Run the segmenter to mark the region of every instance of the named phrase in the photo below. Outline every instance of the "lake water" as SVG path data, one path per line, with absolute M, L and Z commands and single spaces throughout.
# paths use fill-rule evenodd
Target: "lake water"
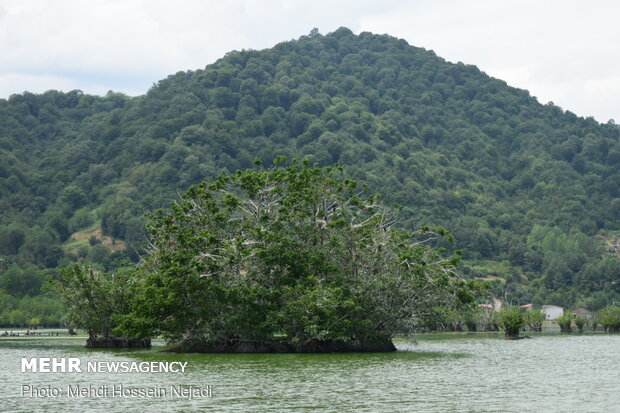
M 538 335 L 532 339 L 515 341 L 464 335 L 457 339 L 421 339 L 417 342 L 397 341 L 398 352 L 378 354 L 248 354 L 234 355 L 202 354 L 180 355 L 159 353 L 160 346 L 148 351 L 86 350 L 83 346 L 84 340 L 60 338 L 0 338 L 0 411 L 55 412 L 190 411 L 245 412 L 249 411 L 397 412 L 611 412 L 620 410 L 620 335 Z M 115 361 L 140 362 L 148 361 L 187 362 L 185 373 L 105 373 L 101 372 L 47 373 L 21 372 L 21 357 L 77 357 L 85 367 L 89 361 Z M 167 394 L 150 397 L 112 396 L 112 387 L 128 389 L 164 389 Z M 106 396 L 68 396 L 67 387 L 96 389 L 108 388 Z M 46 389 L 57 389 L 62 393 L 57 397 L 35 396 L 23 393 L 24 385 L 44 393 Z M 171 385 L 175 389 L 193 389 L 196 399 L 171 394 Z

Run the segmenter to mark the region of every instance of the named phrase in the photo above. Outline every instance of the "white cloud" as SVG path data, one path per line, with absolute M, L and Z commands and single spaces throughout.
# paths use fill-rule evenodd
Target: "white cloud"
M 0 97 L 27 90 L 79 88 L 89 93 L 103 93 L 111 89 L 131 94 L 144 93 L 152 83 L 180 70 L 201 68 L 232 50 L 266 48 L 307 33 L 315 26 L 324 34 L 344 25 L 357 33 L 364 30 L 404 38 L 411 44 L 431 49 L 448 60 L 475 64 L 490 75 L 504 79 L 511 85 L 528 89 L 544 103 L 550 100 L 581 115 L 594 115 L 602 122 L 613 116 L 620 96 L 614 76 L 620 72 L 620 29 L 615 22 L 620 5 L 610 0 L 587 3 L 567 0 L 534 1 L 454 0 L 383 1 L 275 0 L 88 0 L 2 0 L 0 8 Z
M 71 79 L 45 75 L 34 75 L 11 73 L 0 75 L 0 96 L 8 96 L 15 93 L 20 93 L 25 91 L 29 91 L 35 93 L 41 93 L 51 89 L 71 90 L 79 88 L 77 83 Z
M 620 93 L 620 75 L 614 75 L 609 77 L 605 78 L 590 79 L 585 82 L 585 91 L 591 96 L 595 96 L 599 94 L 612 93 Z
M 331 31 L 343 25 L 354 28 L 359 14 L 376 8 L 375 2 L 369 1 L 333 3 L 327 0 L 307 1 L 275 1 L 261 0 L 227 1 L 179 0 L 174 2 L 163 0 L 55 0 L 4 0 L 0 6 L 0 76 L 15 73 L 39 79 L 68 78 L 75 76 L 78 87 L 82 79 L 92 76 L 98 79 L 128 77 L 149 79 L 141 85 L 149 85 L 176 71 L 201 68 L 234 49 L 258 49 L 270 47 L 279 42 L 307 34 L 315 25 L 324 31 Z M 61 82 L 56 86 L 50 83 L 49 88 L 63 89 L 67 83 Z M 24 89 L 18 83 L 9 93 L 18 93 Z M 82 89 L 90 93 L 96 92 L 83 84 Z M 118 88 L 117 84 L 110 84 L 105 90 Z
M 53 75 L 40 74 L 4 73 L 0 75 L 0 97 L 8 97 L 13 94 L 21 93 L 27 91 L 33 93 L 42 93 L 49 90 L 59 90 L 68 91 L 78 89 L 91 94 L 100 95 L 105 95 L 109 90 L 115 90 L 109 86 L 113 82 L 97 81 L 95 77 L 90 77 L 85 80 Z M 131 84 L 121 90 L 116 90 L 131 96 L 136 96 L 144 93 L 148 85 L 145 84 L 142 88 L 136 88 Z M 115 83 L 124 84 L 128 83 L 121 80 Z
M 466 2 L 458 1 L 427 1 L 404 3 L 399 7 L 362 20 L 363 28 L 370 31 L 387 32 L 407 39 L 411 44 L 431 49 L 448 60 L 474 64 L 490 75 L 507 81 L 510 85 L 527 89 L 543 103 L 551 101 L 582 116 L 594 115 L 599 121 L 606 121 L 618 109 L 602 96 L 599 104 L 584 104 L 599 98 L 586 94 L 586 84 L 591 78 L 608 79 L 620 72 L 620 51 L 616 46 L 620 41 L 620 28 L 617 24 L 618 3 L 611 1 L 582 2 L 553 0 L 544 2 L 532 0 L 512 1 L 470 0 Z M 601 81 L 599 93 L 607 89 L 606 80 Z M 620 99 L 620 91 L 614 94 L 615 103 Z

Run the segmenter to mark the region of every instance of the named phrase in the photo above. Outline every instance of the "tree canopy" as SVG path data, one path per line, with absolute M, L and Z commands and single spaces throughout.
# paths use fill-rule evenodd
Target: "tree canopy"
M 193 186 L 170 209 L 154 214 L 149 225 L 151 244 L 140 270 L 142 277 L 137 284 L 131 313 L 121 317 L 121 330 L 135 337 L 160 335 L 191 349 L 222 343 L 268 341 L 279 335 L 293 351 L 305 351 L 310 343 L 358 343 L 363 347 L 389 341 L 394 334 L 412 332 L 437 306 L 454 308 L 472 303 L 475 289 L 454 271 L 459 255 L 447 257 L 428 243 L 446 234 L 441 228 L 434 232 L 425 227 L 414 233 L 398 230 L 394 210 L 384 205 L 378 195 L 366 195 L 354 180 L 345 179 L 339 167 L 320 167 L 293 160 L 289 166 L 277 166 L 263 171 L 245 170 L 219 176 L 214 182 Z

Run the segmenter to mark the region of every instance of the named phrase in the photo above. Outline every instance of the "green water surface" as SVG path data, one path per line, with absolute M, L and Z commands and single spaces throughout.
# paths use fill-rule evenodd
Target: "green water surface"
M 477 336 L 462 336 L 458 339 L 438 338 L 396 342 L 399 352 L 360 354 L 161 354 L 161 345 L 149 350 L 130 351 L 88 350 L 83 347 L 84 340 L 60 338 L 0 339 L 0 411 L 34 412 L 58 411 L 67 412 L 104 412 L 157 411 L 277 412 L 300 411 L 351 412 L 610 412 L 620 409 L 620 370 L 617 365 L 620 355 L 620 335 L 541 335 L 528 340 L 511 341 Z M 21 357 L 79 357 L 83 366 L 89 361 L 175 361 L 188 362 L 185 373 L 21 373 Z M 65 390 L 69 385 L 96 388 L 111 387 L 168 389 L 172 386 L 211 390 L 206 397 L 115 397 L 107 396 L 69 397 L 65 391 L 61 397 L 37 397 L 22 393 L 24 385 L 40 388 L 50 387 Z

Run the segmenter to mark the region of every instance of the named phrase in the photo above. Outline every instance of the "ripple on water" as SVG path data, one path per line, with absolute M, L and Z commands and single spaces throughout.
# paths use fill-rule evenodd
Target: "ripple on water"
M 129 352 L 125 351 L 87 350 L 74 340 L 0 340 L 0 403 L 3 411 L 24 411 L 41 412 L 55 410 L 70 412 L 139 410 L 170 411 L 187 411 L 202 410 L 239 412 L 256 411 L 413 412 L 521 412 L 526 411 L 611 412 L 620 404 L 620 371 L 614 366 L 619 354 L 620 335 L 557 335 L 517 341 L 471 338 L 459 340 L 422 340 L 418 343 L 398 342 L 399 351 L 395 353 L 347 354 L 200 354 L 182 355 L 145 351 Z M 77 384 L 99 386 L 116 384 L 139 387 L 181 385 L 199 387 L 212 385 L 213 397 L 209 399 L 82 398 L 19 398 L 21 384 L 64 386 Z M 20 357 L 70 357 L 81 357 L 83 363 L 94 360 L 115 361 L 188 361 L 188 369 L 184 374 L 164 373 L 141 374 L 81 373 L 36 374 L 19 372 Z

